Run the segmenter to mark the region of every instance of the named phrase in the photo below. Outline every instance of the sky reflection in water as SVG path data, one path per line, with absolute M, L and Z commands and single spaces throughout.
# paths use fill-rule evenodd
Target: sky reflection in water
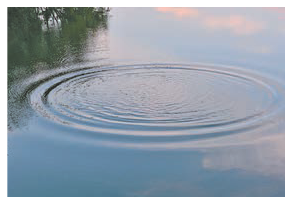
M 107 26 L 101 26 L 94 30 L 74 25 L 66 29 L 47 32 L 28 43 L 28 47 L 33 47 L 40 43 L 44 46 L 38 48 L 43 55 L 39 58 L 36 52 L 9 60 L 9 85 L 8 89 L 9 115 L 8 149 L 9 153 L 8 174 L 8 196 L 285 196 L 285 142 L 284 121 L 285 39 L 285 10 L 281 8 L 113 8 Z M 199 117 L 210 108 L 215 109 L 226 107 L 227 113 L 216 112 L 215 117 L 206 117 L 199 121 L 190 120 L 192 126 L 205 122 L 212 124 L 223 118 L 231 121 L 239 116 L 243 117 L 261 108 L 266 118 L 256 117 L 260 122 L 259 127 L 245 132 L 237 132 L 227 136 L 181 140 L 178 135 L 173 142 L 159 126 L 166 125 L 172 119 L 181 119 Z M 211 65 L 211 71 L 220 71 L 226 66 L 232 73 L 241 74 L 238 67 L 255 74 L 256 81 L 264 81 L 273 91 L 266 91 L 266 87 L 225 76 L 221 77 L 209 73 L 203 74 L 193 71 L 186 74 L 178 69 L 188 64 L 196 68 L 197 63 L 218 65 Z M 156 74 L 150 74 L 152 69 L 146 69 L 141 72 L 132 69 L 127 65 L 145 63 L 151 68 L 161 63 L 165 66 L 174 68 L 173 73 L 163 68 L 155 70 Z M 160 131 L 162 138 L 148 137 L 151 130 L 148 126 Z M 110 136 L 99 130 L 101 123 L 105 129 L 118 132 Z M 96 72 L 96 66 L 101 68 L 114 67 L 112 71 Z M 141 129 L 145 131 L 145 140 L 133 132 Z M 164 116 L 173 111 L 187 112 L 170 117 Z M 117 65 L 130 70 L 115 73 Z M 186 114 L 192 107 L 201 111 L 194 114 Z M 155 123 L 141 124 L 154 118 L 159 120 Z M 194 103 L 204 97 L 207 104 Z M 272 111 L 265 107 L 273 100 Z M 241 78 L 248 77 L 254 79 L 253 75 L 243 74 Z M 58 124 L 57 119 L 63 120 L 69 124 Z M 122 122 L 111 129 L 113 121 L 117 123 Z M 24 79 L 18 78 L 22 70 Z M 110 122 L 100 122 L 101 118 Z M 57 57 L 52 59 L 50 53 Z M 42 103 L 44 98 L 49 102 Z M 15 51 L 12 46 L 7 48 Z M 44 42 L 51 46 L 46 47 Z

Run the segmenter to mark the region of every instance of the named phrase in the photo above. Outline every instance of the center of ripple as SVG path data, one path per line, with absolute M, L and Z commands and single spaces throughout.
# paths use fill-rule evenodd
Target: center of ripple
M 191 139 L 200 139 L 209 137 L 222 136 L 250 129 L 256 127 L 261 119 L 271 114 L 277 98 L 275 89 L 256 77 L 219 68 L 200 66 L 139 65 L 104 68 L 96 68 L 77 71 L 53 78 L 38 86 L 31 94 L 31 104 L 42 114 L 56 122 L 87 131 L 134 138 L 156 138 L 169 137 Z

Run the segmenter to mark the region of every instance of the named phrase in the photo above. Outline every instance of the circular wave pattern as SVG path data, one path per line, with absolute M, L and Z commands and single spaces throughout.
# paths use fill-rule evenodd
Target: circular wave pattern
M 53 121 L 76 129 L 95 132 L 94 137 L 102 139 L 107 139 L 111 141 L 148 142 L 172 142 L 207 139 L 230 135 L 251 130 L 260 126 L 267 120 L 278 112 L 278 103 L 282 100 L 278 85 L 263 78 L 238 69 L 215 66 L 197 65 L 151 64 L 145 65 L 135 65 L 84 69 L 50 78 L 44 81 L 30 92 L 30 102 L 33 108 L 46 117 Z

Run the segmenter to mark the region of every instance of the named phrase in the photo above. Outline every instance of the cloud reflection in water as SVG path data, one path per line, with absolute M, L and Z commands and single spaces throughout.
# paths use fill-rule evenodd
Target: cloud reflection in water
M 160 7 L 155 9 L 159 12 L 166 13 L 170 13 L 179 18 L 192 18 L 199 21 L 200 25 L 206 28 L 211 29 L 225 29 L 229 30 L 233 33 L 239 35 L 247 35 L 256 33 L 264 29 L 265 25 L 261 22 L 248 19 L 245 16 L 236 14 L 237 15 L 230 14 L 226 16 L 211 15 L 198 11 L 198 9 L 194 8 L 172 8 Z

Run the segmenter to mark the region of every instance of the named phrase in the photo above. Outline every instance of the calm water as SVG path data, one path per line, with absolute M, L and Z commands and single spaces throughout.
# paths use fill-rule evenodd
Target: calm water
M 27 37 L 9 35 L 8 46 L 8 196 L 285 196 L 285 134 L 284 130 L 285 70 L 285 10 L 280 8 L 113 8 L 108 19 L 93 27 L 78 21 L 44 30 Z

